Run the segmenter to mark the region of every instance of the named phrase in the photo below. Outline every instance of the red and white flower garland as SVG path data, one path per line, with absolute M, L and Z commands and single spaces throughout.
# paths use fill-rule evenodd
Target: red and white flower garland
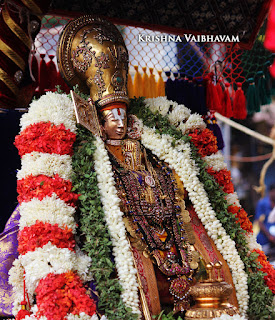
M 152 112 L 159 111 L 164 116 L 168 116 L 169 121 L 185 134 L 186 133 L 192 136 L 192 141 L 196 146 L 203 159 L 207 163 L 208 172 L 214 177 L 216 181 L 224 190 L 227 194 L 225 198 L 229 206 L 228 210 L 237 217 L 241 227 L 245 230 L 245 236 L 249 250 L 253 252 L 261 253 L 259 254 L 267 259 L 262 251 L 261 245 L 257 243 L 255 234 L 253 233 L 252 226 L 247 214 L 240 204 L 231 180 L 231 174 L 226 167 L 223 156 L 217 148 L 217 144 L 214 137 L 206 127 L 201 116 L 197 114 L 193 114 L 189 117 L 191 111 L 183 105 L 178 105 L 171 101 L 169 101 L 164 97 L 158 97 L 160 98 L 146 99 L 146 103 Z M 274 281 L 270 281 L 275 277 L 275 269 L 267 262 L 261 263 L 265 259 L 260 259 L 260 263 L 264 268 L 267 274 L 264 278 L 267 286 L 275 293 L 275 288 Z
M 75 236 L 76 224 L 74 220 L 75 207 L 78 195 L 72 192 L 72 184 L 70 179 L 72 173 L 71 160 L 72 150 L 76 129 L 73 105 L 71 101 L 67 96 L 49 92 L 38 100 L 32 103 L 28 113 L 21 118 L 21 131 L 15 142 L 22 159 L 22 167 L 18 174 L 18 190 L 21 215 L 19 237 L 19 256 L 10 272 L 10 280 L 15 292 L 15 302 L 13 312 L 15 316 L 20 308 L 20 303 L 23 299 L 23 269 L 25 273 L 26 288 L 32 302 L 34 294 L 36 295 L 36 305 L 32 308 L 33 314 L 25 318 L 58 319 L 85 319 L 94 320 L 98 318 L 95 313 L 96 307 L 94 302 L 87 294 L 82 282 L 92 279 L 88 273 L 89 257 L 82 254 L 75 244 Z
M 210 204 L 208 197 L 203 185 L 198 178 L 198 169 L 194 161 L 191 157 L 191 149 L 189 143 L 185 143 L 181 141 L 174 147 L 172 147 L 172 138 L 167 135 L 160 135 L 156 133 L 154 129 L 144 127 L 144 131 L 142 135 L 142 143 L 162 160 L 169 164 L 169 165 L 179 176 L 188 193 L 190 199 L 198 216 L 203 224 L 208 234 L 212 239 L 228 264 L 232 273 L 232 277 L 236 290 L 237 299 L 238 301 L 241 314 L 245 316 L 248 305 L 249 295 L 248 297 L 247 276 L 244 270 L 244 265 L 235 247 L 235 242 L 231 240 L 222 226 Z
M 21 215 L 19 243 L 21 253 L 10 273 L 10 280 L 14 287 L 16 299 L 14 314 L 18 312 L 23 295 L 23 267 L 25 271 L 26 286 L 31 296 L 36 292 L 37 304 L 33 308 L 34 315 L 29 318 L 37 317 L 41 319 L 54 318 L 55 314 L 47 315 L 47 310 L 52 308 L 44 302 L 47 295 L 51 301 L 62 301 L 62 297 L 55 294 L 57 289 L 66 286 L 66 293 L 77 292 L 81 299 L 75 299 L 71 302 L 75 307 L 70 313 L 66 313 L 66 307 L 62 312 L 67 319 L 96 319 L 94 312 L 95 308 L 91 300 L 87 300 L 82 283 L 91 277 L 87 274 L 89 258 L 85 256 L 75 247 L 74 236 L 76 226 L 73 218 L 77 196 L 73 193 L 70 178 L 72 172 L 71 165 L 72 146 L 76 129 L 72 102 L 67 96 L 49 92 L 39 100 L 33 102 L 29 112 L 22 117 L 20 135 L 17 142 L 22 160 L 22 169 L 18 172 L 20 208 Z M 190 147 L 182 142 L 177 144 L 176 148 L 171 148 L 171 140 L 169 136 L 158 136 L 150 128 L 146 128 L 142 138 L 144 144 L 162 159 L 171 165 L 182 179 L 196 210 L 208 233 L 212 238 L 230 266 L 241 312 L 245 315 L 248 299 L 246 275 L 234 243 L 225 232 L 212 209 L 203 187 L 197 179 L 198 170 L 190 155 Z M 106 220 L 112 239 L 116 265 L 123 290 L 122 299 L 135 312 L 139 314 L 136 277 L 130 250 L 126 244 L 126 233 L 117 219 L 122 217 L 115 200 L 112 205 L 108 199 L 111 191 L 113 199 L 117 200 L 112 174 L 103 144 L 97 141 L 98 153 L 95 160 L 100 159 L 97 170 L 102 201 L 105 210 Z M 171 102 L 164 98 L 147 99 L 148 106 L 165 115 L 173 103 L 173 112 L 169 113 L 171 122 L 185 132 L 192 132 L 192 139 L 202 144 L 199 149 L 210 170 L 220 184 L 231 179 L 224 163 L 222 155 L 218 152 L 212 139 L 207 132 L 202 118 L 198 115 L 190 115 L 190 110 Z M 234 190 L 226 196 L 227 203 L 241 209 Z M 258 248 L 254 236 L 249 239 L 252 249 Z M 110 214 L 113 209 L 119 213 L 114 220 Z M 120 255 L 121 243 L 126 254 Z M 108 182 L 108 191 L 104 186 L 103 180 Z M 57 234 L 62 235 L 63 239 L 58 239 Z M 211 139 L 205 145 L 204 139 Z M 247 215 L 239 218 L 245 221 Z M 51 239 L 48 234 L 57 235 Z M 35 236 L 39 241 L 33 241 Z M 254 235 L 247 230 L 247 234 Z M 208 150 L 204 149 L 207 144 Z

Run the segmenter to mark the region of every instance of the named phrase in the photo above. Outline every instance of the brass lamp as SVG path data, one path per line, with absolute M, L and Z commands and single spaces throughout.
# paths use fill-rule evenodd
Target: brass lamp
M 208 275 L 208 279 L 199 282 L 190 288 L 190 294 L 195 301 L 195 305 L 190 308 L 186 313 L 185 318 L 187 320 L 202 319 L 206 320 L 210 320 L 223 314 L 227 314 L 231 316 L 238 314 L 238 309 L 232 305 L 227 301 L 233 290 L 232 286 L 224 281 L 223 280 L 220 275 L 220 270 L 222 266 L 222 262 L 218 262 L 214 264 L 211 263 L 206 265 L 206 270 Z M 214 267 L 217 271 L 218 275 L 217 279 L 213 279 L 212 272 Z

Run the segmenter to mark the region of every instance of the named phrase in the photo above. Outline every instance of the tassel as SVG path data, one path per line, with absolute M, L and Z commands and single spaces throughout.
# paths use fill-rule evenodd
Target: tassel
M 165 72 L 166 77 L 167 75 L 167 80 L 165 86 L 165 93 L 168 100 L 173 100 L 173 82 L 171 78 L 170 79 L 171 73 L 172 72 Z
M 198 111 L 200 115 L 206 115 L 208 110 L 207 111 L 206 102 L 206 98 L 205 87 L 203 83 L 203 79 L 202 78 L 195 81 L 197 82 L 196 89 L 196 93 L 198 104 Z
M 185 99 L 186 93 L 185 76 L 183 73 L 180 73 L 179 84 L 179 89 L 180 93 L 179 98 L 179 104 L 182 104 L 186 106 Z
M 157 96 L 165 96 L 165 86 L 162 76 L 162 71 L 160 70 L 158 70 L 159 80 L 158 78 L 157 87 Z
M 175 95 L 173 101 L 178 102 L 176 103 L 180 103 L 181 99 L 180 84 L 179 75 L 176 71 L 174 74 L 174 79 L 173 83 L 174 91 Z
M 236 119 L 244 119 L 247 117 L 246 100 L 244 93 L 242 89 L 242 83 L 237 83 L 237 89 L 235 93 L 235 97 L 233 101 L 233 117 Z
M 25 275 L 25 271 L 24 269 L 23 282 L 24 299 L 21 303 L 21 309 L 17 314 L 15 319 L 18 320 L 24 319 L 27 315 L 30 316 L 31 314 L 31 312 L 27 310 L 27 303 L 30 307 L 30 304 L 27 292 L 26 291 Z M 26 299 L 27 296 L 28 304 L 27 302 Z
M 66 83 L 60 73 L 61 72 L 57 72 L 57 85 L 59 85 L 61 90 L 63 90 L 61 91 L 68 94 L 70 92 L 70 88 Z
M 267 25 L 265 35 L 264 47 L 268 50 L 272 52 L 275 52 L 275 0 L 273 0 L 271 5 L 270 6 L 271 9 L 270 10 L 267 21 Z
M 272 95 L 272 79 L 271 79 L 269 67 L 270 67 L 271 63 L 270 61 L 266 61 L 264 65 L 264 74 L 266 81 L 266 87 L 267 95 L 271 97 Z
M 213 134 L 216 136 L 217 140 L 217 144 L 218 150 L 222 150 L 224 147 L 224 142 L 221 130 L 217 122 L 216 118 L 214 114 L 211 114 L 211 120 L 213 127 Z
M 27 303 L 26 301 L 22 301 L 21 304 L 21 309 L 17 314 L 15 319 L 18 320 L 24 319 L 26 316 L 30 316 L 31 314 L 31 312 L 26 309 Z
M 253 113 L 261 111 L 260 110 L 260 103 L 258 91 L 255 85 L 254 78 L 249 78 L 247 81 L 249 85 L 247 90 L 246 95 L 247 109 L 248 115 L 252 115 Z
M 188 81 L 186 83 L 187 87 L 186 88 L 186 97 L 185 95 L 187 109 L 188 107 L 193 113 L 197 112 L 196 100 L 195 102 L 194 100 L 194 87 L 193 78 L 189 76 L 188 79 Z
M 48 87 L 47 86 L 48 82 L 47 73 L 47 68 L 46 63 L 44 59 L 45 58 L 45 54 L 40 54 L 41 59 L 40 63 L 39 74 L 39 93 L 42 95 Z
M 147 98 L 148 98 L 149 86 L 149 78 L 146 72 L 146 67 L 142 67 L 143 72 L 142 81 L 142 90 L 141 95 Z
M 154 69 L 153 68 L 149 68 L 150 73 L 149 78 L 149 84 L 148 89 L 149 87 L 148 96 L 150 98 L 154 98 L 156 95 L 156 86 L 155 75 L 153 73 Z
M 133 84 L 132 77 L 130 73 L 128 73 L 127 82 L 127 86 L 128 94 L 129 98 L 133 98 L 134 97 L 133 90 Z
M 222 114 L 227 117 L 230 118 L 233 116 L 232 103 L 230 98 L 229 89 L 230 85 L 229 83 L 225 83 L 225 89 L 223 97 L 223 112 Z
M 142 84 L 142 78 L 138 70 L 138 66 L 136 65 L 135 64 L 134 68 L 136 72 L 134 77 L 133 88 L 133 94 L 135 97 L 139 97 L 140 95 Z
M 54 62 L 53 61 L 54 55 L 49 55 L 50 61 L 46 64 L 47 72 L 48 81 L 48 85 L 46 89 L 51 90 L 55 90 L 55 86 L 57 81 L 57 70 Z
M 190 84 L 191 84 L 188 77 L 186 75 L 184 82 L 185 87 L 184 96 L 185 106 L 190 109 L 191 109 L 191 105 L 192 101 L 190 99 L 190 91 L 191 89 Z
M 216 87 L 217 93 L 220 99 L 220 101 L 222 101 L 223 95 L 223 89 L 222 80 L 218 80 L 217 85 L 216 83 Z
M 274 79 L 275 77 L 275 59 L 272 65 L 269 70 L 270 70 L 270 74 Z
M 222 86 L 222 80 L 219 80 L 215 87 L 216 87 L 217 95 L 218 95 L 220 104 L 219 103 L 216 107 L 216 112 L 220 112 L 218 113 L 222 114 L 223 107 L 222 106 L 223 96 L 224 94 Z
M 212 82 L 214 74 L 211 72 L 205 77 L 206 83 L 206 105 L 209 110 L 216 111 L 220 110 L 221 102 L 219 97 L 218 94 L 216 86 Z
M 271 4 L 270 5 L 270 9 L 271 7 L 267 21 L 267 25 L 265 35 L 264 47 L 268 50 L 274 53 L 275 51 L 275 0 L 273 0 Z M 275 78 L 275 60 L 274 60 L 272 65 L 270 68 L 270 73 L 273 78 Z
M 271 98 L 268 94 L 267 87 L 267 81 L 264 75 L 264 72 L 262 71 L 258 71 L 257 74 L 257 76 L 259 76 L 257 87 L 258 87 L 259 93 L 260 104 L 262 105 L 266 105 L 271 103 Z

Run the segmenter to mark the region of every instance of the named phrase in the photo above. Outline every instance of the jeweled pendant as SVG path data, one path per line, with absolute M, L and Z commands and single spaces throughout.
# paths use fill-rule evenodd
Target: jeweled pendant
M 155 187 L 155 181 L 153 177 L 149 175 L 146 175 L 144 180 L 147 185 L 151 187 Z

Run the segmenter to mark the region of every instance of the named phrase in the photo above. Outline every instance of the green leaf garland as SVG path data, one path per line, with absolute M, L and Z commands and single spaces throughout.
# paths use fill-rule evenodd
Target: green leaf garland
M 102 311 L 109 320 L 125 319 L 123 320 L 133 320 L 137 319 L 137 315 L 132 314 L 130 309 L 126 308 L 121 298 L 121 287 L 118 279 L 115 274 L 115 264 L 112 259 L 112 245 L 107 227 L 105 222 L 103 209 L 100 198 L 99 190 L 97 184 L 97 176 L 94 170 L 94 165 L 93 156 L 95 149 L 94 138 L 90 132 L 82 127 L 78 127 L 77 138 L 74 148 L 73 165 L 74 176 L 73 178 L 74 192 L 81 194 L 79 198 L 79 224 L 80 238 L 83 245 L 82 249 L 86 254 L 92 258 L 90 270 L 94 277 L 99 298 L 98 306 L 99 312 Z

